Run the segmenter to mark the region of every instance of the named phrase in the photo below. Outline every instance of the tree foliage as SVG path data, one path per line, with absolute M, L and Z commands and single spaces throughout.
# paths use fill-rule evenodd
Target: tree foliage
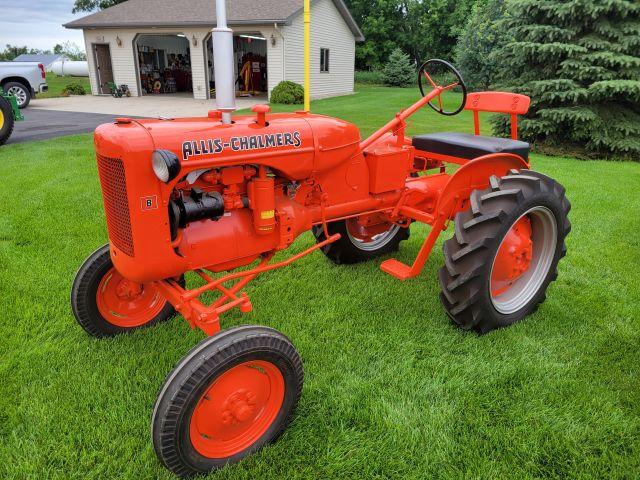
M 66 41 L 61 44 L 57 44 L 54 46 L 53 53 L 63 56 L 70 60 L 77 61 L 81 61 L 86 60 L 86 55 L 84 51 L 80 49 L 78 45 L 72 42 Z
M 0 61 L 11 61 L 18 56 L 22 54 L 49 54 L 52 52 L 49 50 L 44 50 L 32 48 L 28 48 L 27 46 L 21 46 L 6 44 L 4 50 L 0 52 Z
M 441 58 L 451 60 L 457 38 L 466 22 L 469 12 L 477 0 L 346 0 L 352 14 L 365 36 L 365 41 L 356 45 L 356 68 L 360 70 L 378 68 L 385 63 L 392 51 L 398 47 L 408 54 L 413 62 L 418 63 L 430 58 Z
M 528 141 L 540 142 L 552 146 L 577 147 L 591 154 L 625 156 L 640 160 L 640 3 L 636 0 L 570 0 L 561 2 L 548 0 L 512 0 L 508 5 L 508 14 L 500 23 L 514 40 L 508 42 L 495 53 L 501 61 L 500 74 L 495 87 L 529 95 L 532 99 L 531 111 L 520 123 L 521 136 Z M 508 132 L 508 120 L 500 117 L 494 124 L 498 131 Z
M 88 12 L 105 9 L 123 2 L 127 0 L 74 0 L 74 6 L 71 13 Z
M 507 37 L 499 22 L 505 16 L 506 0 L 481 0 L 473 8 L 470 18 L 459 37 L 455 54 L 455 64 L 461 73 L 467 85 L 470 90 L 487 90 L 494 81 L 501 66 L 500 58 L 495 54 L 496 50 L 506 42 Z

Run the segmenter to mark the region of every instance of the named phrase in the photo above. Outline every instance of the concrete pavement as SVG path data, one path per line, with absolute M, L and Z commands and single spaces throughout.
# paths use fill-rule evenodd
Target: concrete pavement
M 183 117 L 206 116 L 209 110 L 215 109 L 215 100 L 197 100 L 192 98 L 190 94 L 165 94 L 163 95 L 150 95 L 139 97 L 132 97 L 114 98 L 110 96 L 96 96 L 90 95 L 59 98 L 33 99 L 28 109 L 32 109 L 105 114 L 120 116 L 155 117 Z M 268 103 L 266 97 L 254 97 L 250 98 L 237 98 L 236 101 L 238 109 L 249 108 L 258 103 Z

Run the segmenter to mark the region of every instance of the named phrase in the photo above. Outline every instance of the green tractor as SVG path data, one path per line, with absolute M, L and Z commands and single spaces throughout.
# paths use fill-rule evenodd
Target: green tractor
M 17 101 L 13 95 L 4 93 L 0 91 L 0 145 L 3 145 L 12 133 L 15 121 L 19 121 L 24 119 L 19 109 Z

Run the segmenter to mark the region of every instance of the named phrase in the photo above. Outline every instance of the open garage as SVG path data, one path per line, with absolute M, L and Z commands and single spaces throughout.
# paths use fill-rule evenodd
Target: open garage
M 173 35 L 141 34 L 137 36 L 134 42 L 134 46 L 137 57 L 138 81 L 139 90 L 142 95 L 163 94 L 192 94 L 193 90 L 191 67 L 191 59 L 189 42 L 184 34 L 179 33 Z
M 267 39 L 261 36 L 261 32 L 249 32 L 240 34 L 234 36 L 234 73 L 237 96 L 242 97 L 266 97 L 268 89 L 267 64 Z M 215 65 L 213 59 L 213 48 L 212 37 L 208 36 L 206 45 L 208 81 L 210 98 L 215 98 Z

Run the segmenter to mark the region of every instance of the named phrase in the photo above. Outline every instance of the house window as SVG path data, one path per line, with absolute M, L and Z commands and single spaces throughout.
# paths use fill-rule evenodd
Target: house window
M 329 49 L 321 48 L 320 51 L 320 72 L 329 72 Z

